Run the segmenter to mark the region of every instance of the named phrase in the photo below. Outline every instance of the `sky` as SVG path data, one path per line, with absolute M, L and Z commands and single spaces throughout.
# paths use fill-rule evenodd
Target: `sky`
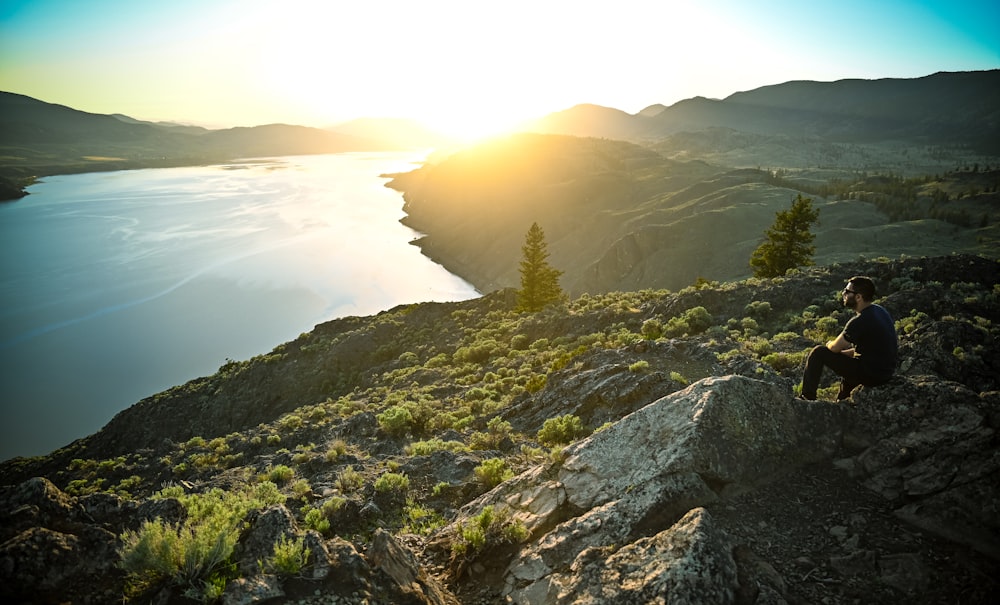
M 733 93 L 793 80 L 912 78 L 944 71 L 1000 69 L 1000 4 L 997 0 L 908 2 L 899 0 L 695 0 L 527 0 L 0 0 L 0 89 L 94 113 L 122 113 L 138 119 L 174 121 L 217 128 L 282 123 L 324 127 L 361 117 L 413 118 L 450 134 L 480 136 L 586 102 L 635 113 L 652 104 L 668 105 L 696 96 L 723 98 Z

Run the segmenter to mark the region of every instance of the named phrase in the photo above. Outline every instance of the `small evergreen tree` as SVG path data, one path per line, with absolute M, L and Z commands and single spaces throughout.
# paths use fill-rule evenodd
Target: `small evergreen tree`
M 559 278 L 563 273 L 551 267 L 547 261 L 548 253 L 543 230 L 537 223 L 533 223 L 526 236 L 525 244 L 522 248 L 523 258 L 520 263 L 521 283 L 521 289 L 517 292 L 518 310 L 522 311 L 535 312 L 540 310 L 550 303 L 556 302 L 564 296 L 559 283 Z
M 815 247 L 812 243 L 815 237 L 811 230 L 812 225 L 818 222 L 819 210 L 812 207 L 812 198 L 803 198 L 800 192 L 793 202 L 789 210 L 777 212 L 775 222 L 765 233 L 766 240 L 755 249 L 750 258 L 750 263 L 756 277 L 770 278 L 784 275 L 787 270 L 802 266 L 813 265 L 812 257 L 815 252 Z

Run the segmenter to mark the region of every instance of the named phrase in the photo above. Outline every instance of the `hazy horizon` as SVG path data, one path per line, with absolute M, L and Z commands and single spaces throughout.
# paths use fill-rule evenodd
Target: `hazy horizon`
M 139 120 L 164 121 L 218 128 L 283 123 L 325 128 L 363 117 L 412 119 L 447 134 L 484 135 L 581 104 L 594 104 L 634 114 L 653 104 L 669 105 L 693 97 L 724 98 L 737 92 L 795 80 L 834 81 L 844 79 L 916 78 L 942 71 L 977 71 L 1000 68 L 1000 37 L 995 34 L 1000 4 L 988 1 L 867 3 L 859 1 L 802 4 L 787 0 L 767 0 L 752 5 L 731 0 L 656 3 L 628 0 L 621 2 L 467 3 L 448 0 L 419 4 L 389 0 L 347 5 L 290 0 L 279 5 L 260 1 L 145 3 L 109 0 L 81 3 L 58 0 L 18 0 L 0 2 L 0 89 L 93 113 L 124 114 Z

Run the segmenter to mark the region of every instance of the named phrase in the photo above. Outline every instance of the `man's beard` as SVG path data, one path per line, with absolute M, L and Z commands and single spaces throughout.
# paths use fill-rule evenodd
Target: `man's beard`
M 845 300 L 844 305 L 849 308 L 854 309 L 857 307 L 857 296 L 855 295 L 849 297 Z

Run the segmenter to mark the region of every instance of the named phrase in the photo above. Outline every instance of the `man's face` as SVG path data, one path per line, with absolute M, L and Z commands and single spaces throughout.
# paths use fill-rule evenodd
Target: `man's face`
M 842 299 L 844 306 L 852 309 L 856 308 L 858 301 L 858 294 L 853 290 L 853 285 L 850 281 L 842 292 Z

